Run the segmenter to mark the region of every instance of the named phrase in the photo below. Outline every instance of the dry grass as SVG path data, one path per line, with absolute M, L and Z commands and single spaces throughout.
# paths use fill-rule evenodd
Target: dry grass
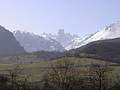
M 44 73 L 48 72 L 50 69 L 51 64 L 54 64 L 58 61 L 66 60 L 70 60 L 70 61 L 75 63 L 75 65 L 81 66 L 85 65 L 98 64 L 102 64 L 100 65 L 107 64 L 115 64 L 113 63 L 107 62 L 100 60 L 93 59 L 89 58 L 83 58 L 69 57 L 64 57 L 66 58 L 56 59 L 58 60 L 46 61 L 41 61 L 38 63 L 32 63 L 24 64 L 20 64 L 20 67 L 23 68 L 23 72 L 22 73 L 27 75 L 29 76 L 31 81 L 37 81 L 41 80 L 43 75 L 44 75 Z M 0 64 L 0 69 L 1 73 L 5 72 L 4 73 L 8 72 L 8 70 L 11 70 L 17 66 L 17 64 Z M 80 67 L 82 68 L 82 72 L 87 73 L 85 72 L 89 69 L 86 67 Z M 120 67 L 116 67 L 118 68 L 113 68 L 117 71 L 114 73 L 118 73 L 118 72 L 120 69 Z

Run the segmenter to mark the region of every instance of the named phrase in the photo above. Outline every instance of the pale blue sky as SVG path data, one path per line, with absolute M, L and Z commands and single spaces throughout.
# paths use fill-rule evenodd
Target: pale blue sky
M 45 32 L 50 33 L 48 32 L 56 33 L 58 29 L 65 29 L 66 32 L 69 32 L 77 34 L 83 35 L 97 31 L 103 28 L 104 26 L 114 22 L 120 20 L 120 0 L 0 0 L 0 24 L 13 31 L 13 30 L 17 30 L 28 31 L 40 34 L 40 33 Z

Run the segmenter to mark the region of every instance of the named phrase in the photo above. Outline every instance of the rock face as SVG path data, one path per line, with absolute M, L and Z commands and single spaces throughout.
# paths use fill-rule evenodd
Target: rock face
M 14 33 L 14 35 L 16 38 L 24 48 L 27 52 L 31 52 L 42 51 L 60 51 L 61 52 L 65 50 L 62 45 L 58 42 L 50 38 L 42 37 L 42 36 L 27 32 L 16 31 L 12 32 Z
M 4 28 L 5 27 L 0 26 L 0 55 L 11 55 L 20 54 L 25 52 L 23 47 L 21 47 L 18 41 L 17 41 L 12 33 Z
M 78 40 L 79 39 L 80 40 L 81 39 L 79 35 L 72 34 L 68 33 L 65 33 L 64 29 L 59 29 L 58 33 L 56 34 L 50 34 L 52 33 L 49 34 L 43 33 L 42 36 L 51 38 L 55 40 L 61 44 L 65 49 L 69 49 L 70 47 L 70 50 L 72 46 L 70 44 L 72 43 L 73 45 L 74 40 L 77 39 Z

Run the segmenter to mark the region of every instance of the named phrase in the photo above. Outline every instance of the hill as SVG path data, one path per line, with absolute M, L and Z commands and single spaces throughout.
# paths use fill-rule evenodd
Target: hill
M 33 63 L 42 61 L 46 61 L 56 59 L 64 56 L 65 54 L 62 52 L 52 52 L 42 51 L 38 51 L 40 52 L 26 53 L 17 55 L 5 56 L 1 56 L 0 59 L 0 63 L 10 64 L 14 64 L 27 63 Z
M 4 27 L 0 26 L 0 55 L 13 55 L 23 53 L 25 52 L 23 47 L 21 47 L 21 46 L 12 33 L 6 29 Z
M 79 48 L 72 50 L 69 51 L 69 55 L 70 54 L 78 56 L 85 56 L 89 57 L 100 58 L 115 62 L 119 62 L 120 64 L 120 38 L 115 38 L 117 39 L 102 40 L 97 41 L 93 42 L 90 43 Z

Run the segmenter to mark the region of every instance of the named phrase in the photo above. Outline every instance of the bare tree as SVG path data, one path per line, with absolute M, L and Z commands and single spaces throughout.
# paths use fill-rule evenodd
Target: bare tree
M 109 72 L 113 69 L 108 68 L 108 65 L 101 65 L 95 64 L 97 65 L 91 65 L 90 70 L 90 82 L 92 85 L 91 86 L 96 90 L 109 90 L 109 83 L 108 72 Z
M 10 90 L 28 90 L 28 82 L 29 76 L 27 75 L 23 75 L 22 71 L 23 73 L 23 68 L 19 65 L 16 66 L 16 67 L 11 70 L 9 70 L 9 75 L 8 73 L 9 77 L 9 82 L 10 86 L 8 86 L 12 89 Z
M 67 59 L 63 59 L 65 60 L 59 61 L 55 64 L 53 65 L 51 65 L 51 70 L 47 75 L 45 79 L 47 81 L 47 85 L 51 86 L 52 87 L 54 88 L 52 89 L 59 90 L 79 90 L 81 88 L 82 82 L 81 78 L 80 77 L 80 73 L 78 68 L 76 68 L 75 64 Z

